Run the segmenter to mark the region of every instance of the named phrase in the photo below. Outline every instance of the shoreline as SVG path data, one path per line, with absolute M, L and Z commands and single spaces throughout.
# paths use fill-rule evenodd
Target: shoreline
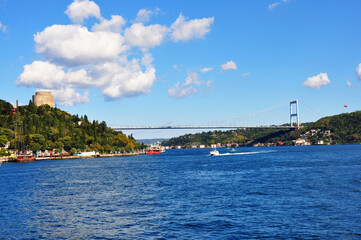
M 35 157 L 35 161 L 55 160 L 67 159 L 71 159 L 90 158 L 96 158 L 115 157 L 121 157 L 142 155 L 144 153 L 135 152 L 137 153 L 128 153 L 110 154 L 101 154 L 90 156 L 51 156 L 39 157 Z M 0 157 L 0 163 L 11 162 L 16 162 L 16 159 L 13 159 L 9 157 Z

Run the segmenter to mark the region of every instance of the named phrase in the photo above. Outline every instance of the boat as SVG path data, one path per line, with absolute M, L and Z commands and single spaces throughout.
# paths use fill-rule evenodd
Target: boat
M 231 152 L 235 152 L 236 151 L 233 147 L 231 151 Z
M 145 150 L 145 154 L 159 154 L 163 152 L 161 147 L 157 145 L 155 145 L 150 147 L 146 149 Z
M 216 156 L 219 155 L 219 151 L 215 149 L 216 150 L 210 151 L 210 155 L 212 156 Z
M 16 162 L 24 163 L 25 162 L 34 162 L 35 160 L 34 156 L 32 155 L 24 154 L 20 154 L 22 155 L 18 155 L 16 159 Z

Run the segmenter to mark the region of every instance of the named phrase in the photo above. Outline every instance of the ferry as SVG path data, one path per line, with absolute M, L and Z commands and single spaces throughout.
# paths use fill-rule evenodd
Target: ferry
M 23 154 L 22 155 L 18 155 L 16 159 L 16 162 L 24 163 L 25 162 L 34 162 L 35 160 L 34 156 L 33 155 L 29 155 Z
M 145 150 L 145 154 L 159 154 L 164 152 L 164 151 L 160 146 L 156 145 L 154 146 L 152 146 L 148 148 Z

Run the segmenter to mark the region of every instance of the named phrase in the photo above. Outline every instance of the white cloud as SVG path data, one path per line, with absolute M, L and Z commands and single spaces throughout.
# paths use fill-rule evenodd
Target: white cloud
M 155 10 L 144 9 L 140 9 L 137 14 L 137 16 L 135 20 L 135 22 L 140 22 L 144 23 L 149 21 L 152 15 L 156 15 L 160 13 L 160 9 L 159 8 L 155 8 Z
M 36 46 L 36 51 L 44 56 L 49 61 L 63 65 L 70 66 L 75 66 L 96 63 L 100 61 L 115 59 L 119 54 L 124 52 L 128 49 L 123 44 L 124 38 L 119 34 L 108 32 L 89 32 L 87 28 L 79 25 L 54 25 L 49 27 L 48 27 L 43 31 L 35 35 L 34 39 Z
M 92 72 L 93 76 L 97 78 L 97 80 L 101 85 L 100 87 L 104 96 L 109 100 L 122 98 L 125 97 L 132 97 L 151 92 L 151 88 L 156 78 L 156 71 L 154 67 L 150 66 L 143 71 L 137 60 L 133 60 L 125 63 L 106 63 L 95 67 Z
M 53 93 L 55 103 L 59 104 L 60 105 L 68 107 L 72 106 L 76 104 L 81 104 L 89 102 L 89 95 L 88 91 L 84 92 L 84 94 L 83 95 L 68 87 L 69 88 L 60 89 L 56 90 L 56 89 L 49 90 Z
M 96 85 L 88 75 L 88 73 L 83 69 L 81 69 L 74 71 L 65 72 L 62 67 L 56 65 L 48 62 L 38 61 L 34 61 L 32 64 L 26 65 L 25 64 L 23 73 L 21 74 L 16 82 L 17 85 L 31 87 L 54 88 L 63 88 L 70 85 L 73 87 L 82 88 L 92 87 Z
M 126 22 L 122 16 L 116 15 L 112 15 L 110 20 L 103 19 L 100 24 L 94 24 L 92 28 L 92 31 L 96 32 L 103 31 L 110 32 L 119 33 L 122 31 L 122 27 L 126 24 Z
M 242 73 L 242 77 L 246 77 L 251 75 L 251 73 L 249 72 L 244 72 L 246 73 Z
M 159 45 L 163 42 L 164 38 L 169 31 L 169 29 L 165 26 L 164 26 L 157 24 L 153 25 L 145 26 L 141 23 L 136 23 L 131 26 L 131 27 L 126 29 L 125 32 L 125 36 L 126 42 L 132 46 L 134 46 L 142 48 L 151 48 Z
M 222 65 L 221 67 L 222 71 L 235 70 L 237 69 L 237 64 L 236 66 L 235 62 L 231 61 L 228 61 L 228 62 Z
M 319 89 L 321 86 L 329 84 L 331 82 L 328 77 L 327 73 L 321 73 L 317 75 L 312 77 L 307 78 L 307 79 L 303 84 L 303 86 L 316 89 Z
M 99 6 L 94 2 L 93 1 L 85 0 L 75 0 L 74 2 L 70 4 L 65 12 L 71 20 L 75 23 L 82 23 L 84 19 L 86 19 L 90 17 L 95 17 L 99 19 L 101 19 L 101 15 Z
M 214 17 L 208 18 L 196 19 L 188 21 L 186 21 L 186 19 L 181 13 L 178 18 L 171 26 L 172 31 L 171 36 L 172 38 L 175 42 L 180 41 L 188 41 L 192 39 L 195 39 L 204 37 L 204 35 L 210 31 L 210 27 L 211 25 L 214 21 Z
M 357 77 L 360 81 L 361 79 L 361 63 L 357 66 L 356 71 Z
M 48 62 L 35 61 L 31 64 L 24 66 L 24 70 L 22 74 L 21 74 L 16 82 L 17 85 L 21 85 L 31 87 L 54 88 L 60 87 L 62 86 L 66 76 L 65 72 L 59 67 L 55 65 Z
M 283 3 L 287 3 L 290 1 L 288 0 L 280 0 L 282 1 L 278 1 L 268 5 L 268 10 L 272 10 L 276 7 Z
M 35 49 L 41 61 L 35 61 L 24 66 L 24 70 L 19 76 L 15 83 L 19 86 L 33 87 L 50 89 L 59 105 L 71 106 L 75 104 L 85 103 L 89 101 L 89 91 L 95 89 L 99 91 L 105 99 L 110 100 L 136 96 L 149 93 L 156 79 L 156 70 L 152 64 L 153 58 L 148 49 L 162 44 L 171 32 L 171 28 L 157 24 L 144 26 L 143 22 L 148 21 L 151 16 L 157 14 L 160 10 L 156 9 L 151 12 L 147 11 L 139 11 L 137 22 L 125 29 L 126 21 L 120 15 L 112 15 L 110 20 L 102 19 L 99 7 L 91 0 L 75 0 L 67 7 L 66 14 L 77 24 L 67 25 L 54 25 L 47 27 L 42 31 L 34 34 Z M 173 34 L 180 40 L 185 41 L 190 39 L 203 37 L 208 31 L 215 18 L 208 18 L 186 21 L 181 14 L 176 23 L 173 24 Z M 179 97 L 197 93 L 204 84 L 197 73 L 189 73 L 183 84 L 177 85 L 168 91 L 171 96 Z M 100 21 L 92 26 L 91 31 L 80 23 L 90 17 L 97 17 Z M 138 47 L 142 51 L 133 51 L 133 47 Z M 207 89 L 212 82 L 207 82 Z M 204 72 L 211 68 L 203 68 Z M 183 33 L 177 35 L 177 31 Z M 0 25 L 3 31 L 4 26 Z
M 193 85 L 193 84 L 198 85 L 198 86 L 202 84 L 202 83 L 203 82 L 199 81 L 200 77 L 198 74 L 199 73 L 192 72 L 190 73 L 188 73 L 185 83 L 182 85 L 186 86 Z
M 4 32 L 5 34 L 7 31 L 7 26 L 3 25 L 0 21 L 0 31 Z
M 176 85 L 168 90 L 168 93 L 170 97 L 175 98 L 182 98 L 188 95 L 195 94 L 199 91 L 191 86 L 189 87 L 179 86 L 179 83 L 176 83 Z
M 213 70 L 213 68 L 211 67 L 207 68 L 204 68 L 200 69 L 200 72 L 205 73 Z
M 349 81 L 346 81 L 346 85 L 347 83 L 348 87 L 355 88 L 357 87 Z
M 271 10 L 281 4 L 281 2 L 276 2 L 268 5 L 268 10 Z
M 173 98 L 182 98 L 188 95 L 196 94 L 197 93 L 205 86 L 206 90 L 211 88 L 212 81 L 208 81 L 204 83 L 205 82 L 200 80 L 200 77 L 198 73 L 194 72 L 188 72 L 187 76 L 184 83 L 181 84 L 178 82 L 171 88 L 168 91 L 168 95 Z
M 214 82 L 210 80 L 206 82 L 206 88 L 208 89 L 212 88 L 212 83 Z
M 93 88 L 101 90 L 104 96 L 108 99 L 118 99 L 124 97 L 128 97 L 137 96 L 141 94 L 149 93 L 156 78 L 155 74 L 156 70 L 151 66 L 150 62 L 151 56 L 146 55 L 148 67 L 143 71 L 141 66 L 137 60 L 112 62 L 91 66 L 87 70 L 83 69 L 75 71 L 66 72 L 60 67 L 48 62 L 35 61 L 31 65 L 27 65 L 24 67 L 24 71 L 19 77 L 16 84 L 22 86 L 47 88 L 50 89 L 66 89 L 70 88 L 85 89 L 89 89 Z

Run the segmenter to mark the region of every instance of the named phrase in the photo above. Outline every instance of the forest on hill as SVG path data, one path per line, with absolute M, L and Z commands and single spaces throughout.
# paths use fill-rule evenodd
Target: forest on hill
M 223 145 L 235 143 L 238 145 L 244 145 L 246 146 L 261 143 L 268 145 L 278 145 L 280 142 L 283 145 L 290 145 L 294 144 L 294 140 L 302 138 L 303 139 L 310 144 L 318 144 L 321 142 L 325 144 L 361 144 L 361 111 L 351 112 L 322 118 L 315 122 L 303 124 L 300 128 L 295 130 L 279 129 L 268 129 L 264 128 L 254 129 L 242 129 L 223 131 L 212 131 L 194 134 L 189 134 L 167 140 L 162 142 L 163 145 L 172 146 L 181 145 L 179 146 L 204 145 L 209 146 L 213 144 L 221 143 Z
M 86 115 L 80 117 L 77 115 L 72 115 L 57 108 L 53 108 L 47 105 L 37 106 L 30 101 L 28 106 L 20 106 L 16 109 L 8 102 L 0 100 L 0 147 L 4 147 L 7 142 L 10 142 L 10 149 L 15 149 L 15 125 L 21 128 L 23 133 L 21 137 L 24 148 L 35 151 L 40 150 L 64 150 L 68 152 L 87 151 L 92 150 L 102 152 L 120 151 L 121 152 L 129 152 L 140 149 L 145 148 L 145 145 L 137 142 L 132 136 L 127 136 L 121 132 L 117 132 L 108 127 L 105 122 L 89 121 Z

